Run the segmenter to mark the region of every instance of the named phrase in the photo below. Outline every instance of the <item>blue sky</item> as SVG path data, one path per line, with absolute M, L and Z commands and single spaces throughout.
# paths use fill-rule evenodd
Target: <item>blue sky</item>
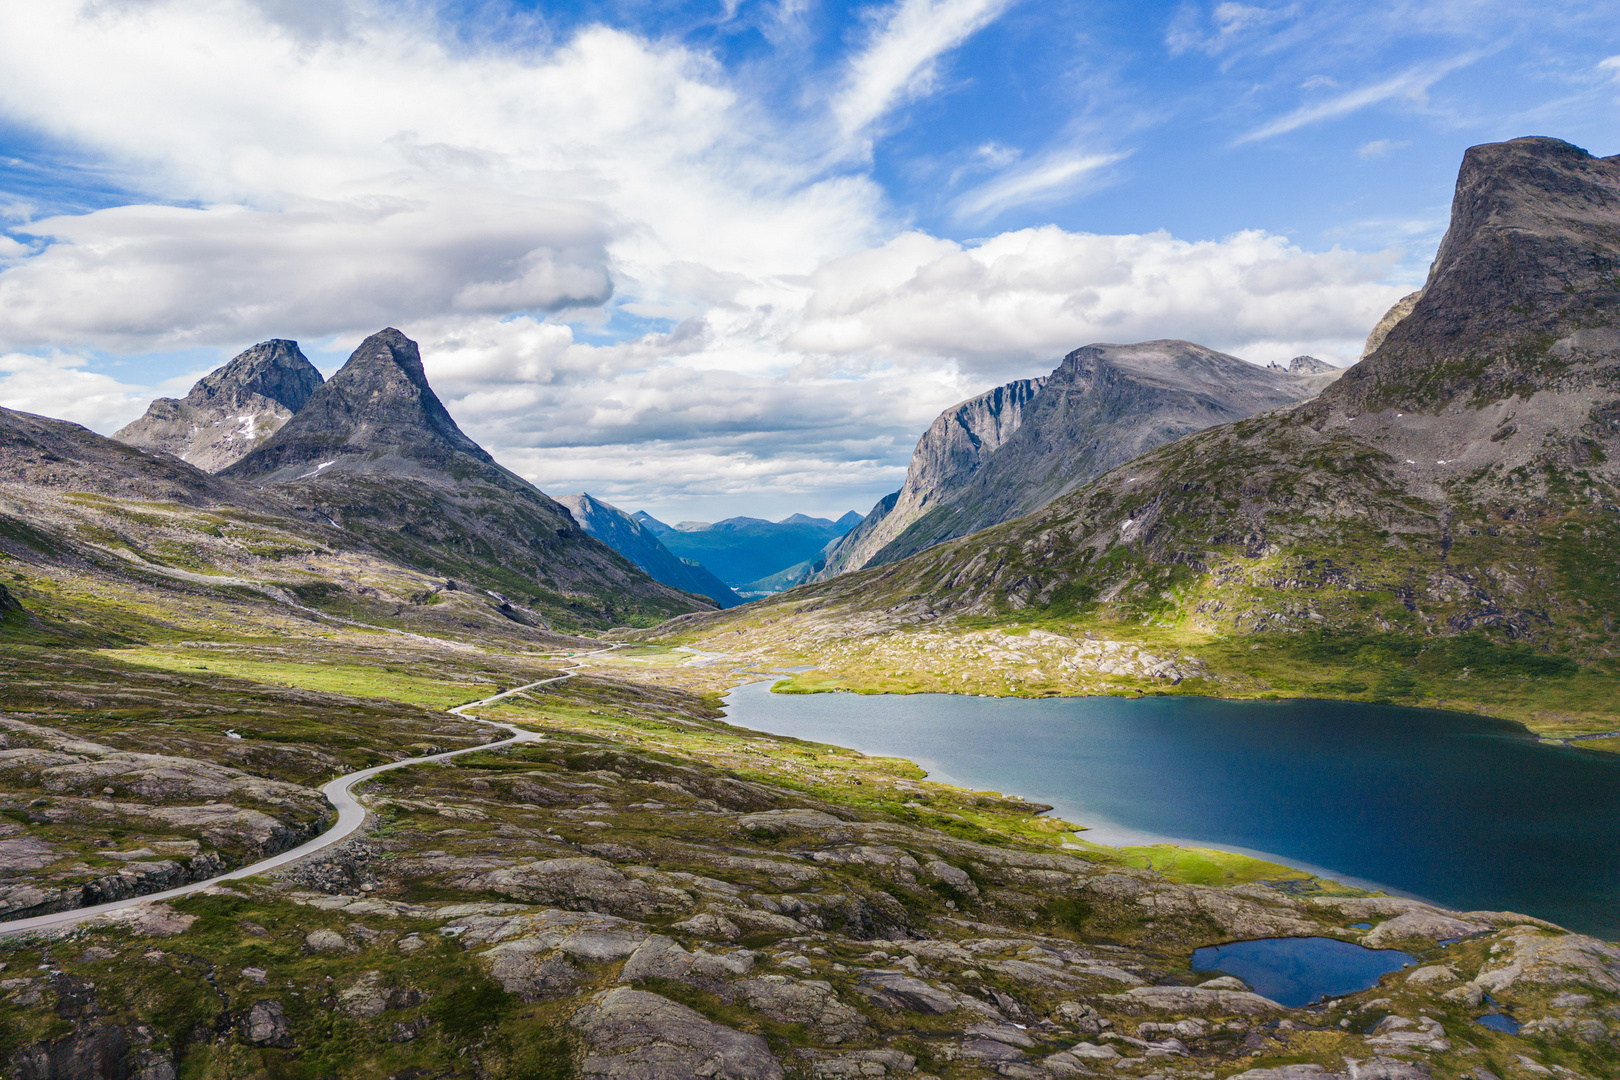
M 369 3 L 362 0 L 41 0 L 0 10 L 0 404 L 67 417 L 108 433 L 258 339 L 292 336 L 330 374 L 364 334 L 391 323 L 421 341 L 430 376 L 465 429 L 548 491 L 581 490 L 671 520 L 862 509 L 899 484 L 912 443 L 941 407 L 1007 380 L 1049 370 L 1062 354 L 1089 341 L 1184 337 L 1260 362 L 1307 352 L 1347 364 L 1386 305 L 1420 281 L 1444 228 L 1456 166 L 1466 146 L 1527 134 L 1557 135 L 1602 156 L 1620 152 L 1620 13 L 1612 3 L 1093 3 L 1002 0 L 892 0 L 886 3 Z

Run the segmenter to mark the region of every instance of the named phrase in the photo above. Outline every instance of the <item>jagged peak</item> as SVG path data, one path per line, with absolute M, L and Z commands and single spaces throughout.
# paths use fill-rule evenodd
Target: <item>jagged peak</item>
M 417 344 L 391 326 L 364 339 L 341 370 L 313 393 L 303 409 L 264 444 L 230 468 L 233 475 L 295 479 L 303 474 L 297 470 L 334 468 L 338 471 L 399 471 L 399 461 L 441 470 L 457 457 L 470 458 L 483 465 L 495 465 L 492 456 L 462 432 L 428 383 Z
M 1612 325 L 1620 315 L 1620 155 L 1602 159 L 1559 139 L 1535 136 L 1469 148 L 1459 168 L 1450 221 L 1425 285 L 1402 318 L 1393 310 L 1373 333 L 1388 329 L 1363 360 L 1323 395 L 1324 403 L 1361 411 L 1370 408 L 1432 409 L 1463 395 L 1480 402 L 1532 390 L 1552 376 L 1545 360 L 1550 342 L 1585 329 Z
M 247 395 L 257 395 L 268 399 L 296 414 L 325 379 L 301 351 L 296 341 L 285 339 L 273 339 L 254 345 L 194 384 L 185 401 L 196 407 L 240 401 Z

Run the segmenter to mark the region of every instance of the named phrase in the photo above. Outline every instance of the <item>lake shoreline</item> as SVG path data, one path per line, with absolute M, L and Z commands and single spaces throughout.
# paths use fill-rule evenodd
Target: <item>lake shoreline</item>
M 930 781 L 970 791 L 998 791 L 1053 805 L 1055 817 L 1081 826 L 1079 840 L 1117 849 L 1156 846 L 1231 853 L 1277 865 L 1360 890 L 1408 898 L 1458 911 L 1494 907 L 1528 912 L 1563 926 L 1573 920 L 1580 931 L 1616 936 L 1607 926 L 1612 919 L 1620 927 L 1620 913 L 1588 911 L 1584 901 L 1570 898 L 1595 887 L 1583 878 L 1573 882 L 1565 899 L 1554 904 L 1478 900 L 1483 895 L 1539 895 L 1524 874 L 1502 886 L 1482 879 L 1489 869 L 1476 869 L 1441 888 L 1430 887 L 1438 878 L 1421 857 L 1392 863 L 1401 873 L 1369 872 L 1361 867 L 1379 865 L 1351 844 L 1344 859 L 1327 858 L 1293 844 L 1256 842 L 1237 835 L 1214 835 L 1191 821 L 1156 827 L 1128 814 L 1110 814 L 1102 807 L 1062 795 L 1054 782 L 1029 779 L 1008 781 L 1005 762 L 999 779 L 942 759 L 940 755 L 890 741 L 878 743 L 870 732 L 813 733 L 769 723 L 749 704 L 829 701 L 838 691 L 779 693 L 771 673 L 758 680 L 734 686 L 724 697 L 727 724 L 849 748 L 864 754 L 905 759 L 925 771 Z M 1459 710 L 1406 706 L 1378 706 L 1359 702 L 1309 697 L 1221 698 L 1210 695 L 1154 694 L 1058 695 L 988 695 L 953 693 L 880 694 L 845 691 L 864 702 L 908 702 L 922 710 L 930 703 L 957 702 L 957 708 L 1021 709 L 1015 702 L 1037 705 L 1024 718 L 1059 719 L 1044 714 L 1054 707 L 1128 708 L 1148 702 L 1161 710 L 1213 708 L 1238 711 L 1238 731 L 1263 720 L 1267 730 L 1276 730 L 1286 712 L 1297 716 L 1321 711 L 1385 713 L 1385 727 L 1393 715 L 1424 729 L 1430 751 L 1446 740 L 1489 744 L 1490 777 L 1505 771 L 1499 746 L 1514 746 L 1519 752 L 1540 746 L 1584 749 L 1539 736 L 1520 721 Z M 1439 862 L 1462 857 L 1435 836 L 1414 838 L 1397 826 L 1385 831 L 1391 844 L 1417 847 Z M 1575 862 L 1553 866 L 1545 850 L 1537 861 L 1555 885 Z M 1607 753 L 1585 752 L 1570 757 L 1606 772 L 1612 759 Z M 1041 731 L 1021 717 L 1018 737 L 1036 734 L 1051 740 L 1056 731 Z M 1281 770 L 1291 767 L 1273 748 L 1267 759 Z M 1535 760 L 1540 771 L 1559 769 L 1538 753 Z M 1462 839 L 1461 846 L 1475 852 L 1482 845 Z M 1523 837 L 1513 837 L 1506 850 L 1522 845 Z M 1400 802 L 1367 796 L 1364 803 Z M 1307 821 L 1300 828 L 1307 832 L 1319 825 Z M 1608 895 L 1606 883 L 1594 892 Z M 1478 798 L 1488 784 L 1468 796 Z M 1250 712 L 1262 704 L 1273 708 Z

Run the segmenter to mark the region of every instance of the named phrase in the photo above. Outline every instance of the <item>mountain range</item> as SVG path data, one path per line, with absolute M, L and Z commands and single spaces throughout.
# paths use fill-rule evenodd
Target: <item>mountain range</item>
M 707 598 L 668 588 L 580 528 L 566 509 L 505 468 L 459 429 L 426 381 L 416 344 L 390 328 L 365 339 L 334 378 L 324 382 L 291 341 L 271 341 L 249 350 L 200 382 L 185 401 L 188 428 L 166 428 L 156 419 L 177 411 L 160 402 L 115 442 L 65 422 L 0 409 L 0 469 L 11 490 L 0 545 L 25 558 L 49 557 L 103 566 L 108 553 L 152 567 L 172 566 L 166 581 L 229 564 L 232 576 L 273 574 L 282 597 L 310 572 L 331 573 L 331 565 L 293 567 L 278 554 L 264 560 L 255 551 L 296 552 L 316 561 L 360 557 L 389 587 L 344 573 L 347 583 L 311 582 L 302 599 L 389 610 L 395 620 L 441 623 L 459 618 L 481 627 L 492 616 L 521 632 L 643 622 L 713 607 Z M 189 532 L 86 501 L 85 496 L 171 502 L 227 515 L 234 527 L 275 541 L 236 542 L 223 522 Z M 230 426 L 243 416 L 266 416 L 277 423 L 251 446 Z M 183 460 L 171 448 L 193 453 L 219 468 L 213 474 Z
M 778 690 L 1336 698 L 1462 709 L 1521 719 L 1541 737 L 1613 744 L 1620 640 L 1620 163 L 1551 139 L 1522 139 L 1467 152 L 1447 234 L 1425 285 L 1378 323 L 1362 362 L 1345 374 L 1256 368 L 1183 342 L 1086 346 L 1046 376 L 950 409 L 920 447 L 902 539 L 921 548 L 730 610 L 656 580 L 591 534 L 681 563 L 681 542 L 735 555 L 738 575 L 791 562 L 900 512 L 902 488 L 881 516 L 667 525 L 581 495 L 555 501 L 499 465 L 460 429 L 428 384 L 416 345 L 395 329 L 375 334 L 295 408 L 272 393 L 278 371 L 299 380 L 295 345 L 271 341 L 228 364 L 186 408 L 156 407 L 118 442 L 58 420 L 0 409 L 0 920 L 72 916 L 67 926 L 9 925 L 0 941 L 0 1071 L 19 1080 L 173 1080 L 177 1077 L 613 1078 L 1162 1077 L 1270 1080 L 1475 1080 L 1614 1075 L 1620 948 L 1513 910 L 1451 911 L 1240 853 L 1166 842 L 1113 848 L 1021 797 L 954 787 L 909 762 L 734 726 L 719 695 L 766 672 L 791 671 Z M 1297 1008 L 1263 981 L 1189 967 L 1205 946 L 1291 940 L 1309 950 L 1399 949 L 1392 964 Z M 1422 756 L 1384 751 L 1391 777 L 1434 779 L 1440 813 L 1337 823 L 1415 859 L 1390 819 L 1446 836 L 1478 827 L 1467 797 L 1493 797 Z M 1244 772 L 1210 767 L 1193 740 L 1186 756 L 1142 754 L 1143 801 L 1176 784 L 1216 810 L 1246 796 Z M 1303 704 L 1276 711 L 1335 740 L 1310 742 L 1365 764 L 1362 722 L 1440 726 L 1443 717 Z M 1582 856 L 1599 848 L 1604 803 L 1548 790 Z M 1522 753 L 1589 765 L 1600 754 L 1530 748 L 1524 729 L 1480 723 L 1467 729 Z M 1120 713 L 1229 717 L 1226 703 L 1118 702 Z M 1323 815 L 1305 769 L 1286 810 L 1308 831 Z M 1020 745 L 994 720 L 956 729 L 964 747 Z M 944 510 L 1003 520 L 961 537 L 929 523 Z M 827 717 L 883 702 L 822 698 Z M 1502 871 L 1523 875 L 1524 849 L 1503 844 Z M 993 719 L 1016 704 L 953 701 Z M 1144 452 L 1094 444 L 1088 424 Z M 220 878 L 282 852 L 284 864 Z
M 1309 693 L 1410 699 L 1422 678 L 1474 678 L 1474 683 L 1431 683 L 1440 699 L 1477 701 L 1485 674 L 1610 672 L 1620 628 L 1620 371 L 1620 157 L 1598 158 L 1559 140 L 1535 137 L 1471 148 L 1461 166 L 1448 230 L 1423 289 L 1379 325 L 1366 358 L 1309 400 L 1183 436 L 1057 497 L 1033 513 L 889 562 L 787 592 L 754 618 L 790 623 L 773 631 L 792 636 L 798 623 L 860 625 L 868 638 L 880 628 L 962 619 L 1069 627 L 1147 628 L 1178 647 L 1224 649 L 1220 642 L 1249 639 L 1265 655 L 1294 655 L 1296 672 L 1264 677 Z M 1342 674 L 1301 681 L 1298 671 L 1312 667 Z
M 743 599 L 699 562 L 683 559 L 670 552 L 653 531 L 631 515 L 586 493 L 558 497 L 557 501 L 568 508 L 574 518 L 585 531 L 626 557 L 659 582 L 692 593 L 708 597 L 722 608 L 734 607 L 744 603 Z
M 835 521 L 796 513 L 778 522 L 749 517 L 734 517 L 714 523 L 687 521 L 671 526 L 642 511 L 633 517 L 678 556 L 702 563 L 728 584 L 750 598 L 779 590 L 802 574 L 802 565 L 815 558 L 830 542 L 844 536 L 862 520 L 858 514 L 850 511 Z

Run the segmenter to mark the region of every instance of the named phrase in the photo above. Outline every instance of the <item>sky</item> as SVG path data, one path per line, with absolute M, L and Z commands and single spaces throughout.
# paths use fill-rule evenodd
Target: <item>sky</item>
M 726 0 L 535 3 L 518 0 L 33 0 L 0 6 L 0 403 L 112 432 L 258 340 L 291 337 L 330 376 L 365 335 L 392 324 L 420 342 L 428 377 L 460 425 L 508 466 L 554 494 L 579 491 L 671 521 L 860 512 L 900 484 L 914 442 L 943 408 L 1009 380 L 1047 373 L 1065 353 L 1088 343 L 1185 338 L 1262 364 L 1304 353 L 1348 365 L 1388 305 L 1420 284 L 1445 228 L 1457 166 L 1467 146 L 1530 134 L 1561 137 L 1603 157 L 1620 152 L 1620 8 L 1610 0 L 1368 0 L 1246 4 L 1079 0 Z

